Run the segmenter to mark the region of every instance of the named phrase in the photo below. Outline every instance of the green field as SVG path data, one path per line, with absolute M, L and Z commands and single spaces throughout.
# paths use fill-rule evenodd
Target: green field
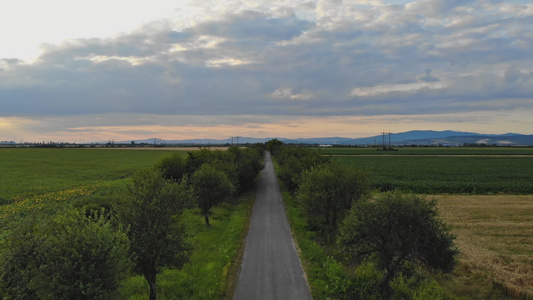
M 533 157 L 520 155 L 510 156 L 479 155 L 475 156 L 445 156 L 431 155 L 409 156 L 371 156 L 358 155 L 354 156 L 332 156 L 332 160 L 336 161 L 342 164 L 353 166 L 368 170 L 371 174 L 371 181 L 373 188 L 383 191 L 397 189 L 418 193 L 429 194 L 455 193 L 480 194 L 533 194 Z
M 102 184 L 113 184 L 131 175 L 138 169 L 153 165 L 162 158 L 171 155 L 172 151 L 128 150 L 82 149 L 42 149 L 32 148 L 28 149 L 8 148 L 0 148 L 0 199 L 9 202 L 16 198 L 39 195 L 83 187 L 96 187 Z
M 348 147 L 344 148 L 319 148 L 315 149 L 324 155 L 529 155 L 533 156 L 533 147 L 526 148 L 512 147 L 409 147 L 395 148 L 395 151 L 382 151 L 381 148 L 367 148 Z

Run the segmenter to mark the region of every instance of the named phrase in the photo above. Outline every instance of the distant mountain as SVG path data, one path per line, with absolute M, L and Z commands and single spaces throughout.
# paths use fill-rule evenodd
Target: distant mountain
M 495 134 L 482 134 L 470 132 L 448 131 L 417 130 L 408 132 L 394 133 L 390 134 L 390 141 L 392 145 L 438 145 L 457 146 L 467 144 L 525 145 L 529 146 L 533 146 L 533 135 L 524 135 L 513 133 L 508 133 L 499 135 Z M 273 138 L 256 138 L 244 137 L 234 138 L 223 139 L 199 139 L 177 140 L 165 140 L 157 139 L 135 140 L 134 143 L 159 144 L 190 145 L 217 145 L 248 144 L 263 143 Z M 341 137 L 305 138 L 293 139 L 277 138 L 287 144 L 307 144 L 350 145 L 381 145 L 383 142 L 383 134 L 369 137 L 352 139 Z M 389 135 L 385 134 L 385 143 L 389 144 Z M 131 143 L 131 141 L 124 141 L 118 143 Z

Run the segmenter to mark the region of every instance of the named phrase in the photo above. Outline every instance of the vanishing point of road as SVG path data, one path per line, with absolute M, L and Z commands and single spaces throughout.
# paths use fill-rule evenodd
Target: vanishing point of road
M 251 219 L 251 224 L 245 242 L 245 247 L 237 289 L 233 300 L 268 300 L 272 299 L 287 300 L 312 299 L 299 257 L 295 247 L 274 168 L 270 154 L 267 152 L 265 159 L 265 168 L 262 170 Z

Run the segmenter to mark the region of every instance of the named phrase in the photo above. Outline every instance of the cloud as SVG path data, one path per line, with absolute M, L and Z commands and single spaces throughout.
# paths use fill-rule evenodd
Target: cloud
M 1 59 L 0 64 L 0 116 L 29 116 L 122 115 L 149 114 L 165 116 L 233 115 L 237 114 L 250 115 L 327 117 L 332 116 L 424 115 L 484 111 L 501 111 L 532 110 L 533 80 L 533 35 L 531 31 L 533 6 L 525 1 L 502 2 L 474 0 L 465 1 L 439 0 L 404 1 L 321 1 L 254 1 L 194 2 L 180 8 L 191 13 L 184 19 L 161 19 L 146 23 L 135 30 L 108 37 L 71 39 L 55 44 L 49 43 L 42 46 L 43 53 L 34 63 L 26 63 L 17 59 Z M 124 125 L 128 120 L 119 118 Z
M 269 95 L 273 98 L 278 99 L 300 100 L 308 100 L 312 98 L 313 96 L 310 92 L 306 91 L 302 91 L 301 93 L 294 93 L 294 89 L 292 88 L 281 88 L 276 90 L 272 93 Z
M 444 83 L 432 83 L 424 82 L 422 83 L 411 83 L 403 84 L 385 85 L 381 85 L 370 87 L 360 87 L 352 89 L 351 94 L 353 96 L 357 96 L 361 97 L 379 95 L 391 93 L 403 92 L 407 92 L 411 93 L 416 92 L 420 90 L 437 89 L 443 89 L 447 87 Z

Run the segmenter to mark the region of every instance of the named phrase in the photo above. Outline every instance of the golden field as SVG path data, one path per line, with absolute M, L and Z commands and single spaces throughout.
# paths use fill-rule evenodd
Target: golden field
M 435 195 L 427 198 L 437 200 L 441 215 L 457 236 L 456 243 L 460 249 L 459 264 L 470 269 L 481 271 L 495 284 L 500 287 L 511 296 L 521 299 L 533 299 L 533 195 Z

